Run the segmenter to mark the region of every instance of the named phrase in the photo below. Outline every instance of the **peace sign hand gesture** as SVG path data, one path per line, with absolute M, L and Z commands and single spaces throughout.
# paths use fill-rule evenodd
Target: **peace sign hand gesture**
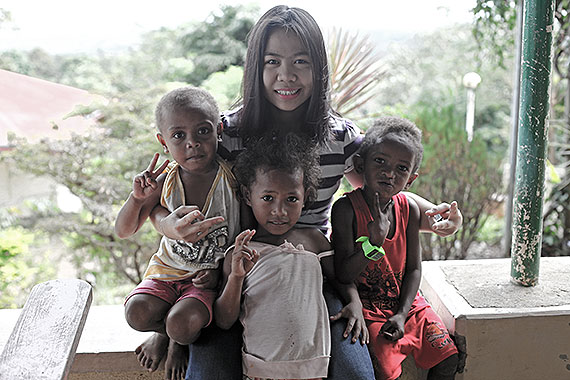
M 368 223 L 368 230 L 370 235 L 369 240 L 371 244 L 381 248 L 390 229 L 390 225 L 389 214 L 393 200 L 391 199 L 384 205 L 380 204 L 379 194 L 375 192 L 374 205 L 371 211 L 373 219 L 372 221 Z
M 159 158 L 159 154 L 155 153 L 149 165 L 146 170 L 139 174 L 134 177 L 133 182 L 133 197 L 138 200 L 143 200 L 149 197 L 157 188 L 157 183 L 156 178 L 162 173 L 169 163 L 169 160 L 167 160 L 155 171 L 155 167 Z

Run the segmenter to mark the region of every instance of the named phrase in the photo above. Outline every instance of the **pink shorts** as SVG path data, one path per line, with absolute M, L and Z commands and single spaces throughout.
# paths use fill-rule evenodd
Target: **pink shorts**
M 175 281 L 167 281 L 152 279 L 145 279 L 125 298 L 125 303 L 133 296 L 137 294 L 148 294 L 157 297 L 171 305 L 173 305 L 183 299 L 188 298 L 193 298 L 202 302 L 206 307 L 209 313 L 209 320 L 207 326 L 212 322 L 212 307 L 217 295 L 217 291 L 209 289 L 200 289 L 195 287 L 191 279 L 186 279 Z
M 392 380 L 398 378 L 401 373 L 401 363 L 410 353 L 414 358 L 417 366 L 426 369 L 431 368 L 453 354 L 457 353 L 457 349 L 442 321 L 431 307 L 426 307 L 409 316 L 404 326 L 405 332 L 404 337 L 395 342 L 387 341 L 380 332 L 381 327 L 386 321 L 366 321 L 370 336 L 370 342 L 369 346 L 373 359 L 375 370 L 379 379 Z

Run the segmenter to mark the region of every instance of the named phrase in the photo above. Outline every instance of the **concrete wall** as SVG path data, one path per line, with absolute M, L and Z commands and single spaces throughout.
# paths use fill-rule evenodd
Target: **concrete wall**
M 456 380 L 538 380 L 542 379 L 557 380 L 570 379 L 570 257 L 542 257 L 541 262 L 539 285 L 530 289 L 510 283 L 510 259 L 473 260 L 463 261 L 424 262 L 421 290 L 455 336 L 465 339 L 466 360 L 464 373 L 457 375 Z

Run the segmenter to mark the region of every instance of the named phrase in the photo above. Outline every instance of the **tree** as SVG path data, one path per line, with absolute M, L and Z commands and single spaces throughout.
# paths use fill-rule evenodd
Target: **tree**
M 129 193 L 134 175 L 146 168 L 154 152 L 159 151 L 160 145 L 154 140 L 153 113 L 154 106 L 167 89 L 163 86 L 157 86 L 146 91 L 138 90 L 131 93 L 122 93 L 120 99 L 114 98 L 106 105 L 100 105 L 96 108 L 104 116 L 88 136 L 73 136 L 69 141 L 54 141 L 46 140 L 36 144 L 29 144 L 24 141 L 17 141 L 15 150 L 3 154 L 2 158 L 23 171 L 41 176 L 50 176 L 80 198 L 83 204 L 83 211 L 67 215 L 53 209 L 19 222 L 28 227 L 64 237 L 70 248 L 75 261 L 85 276 L 88 270 L 85 264 L 90 262 L 91 268 L 90 273 L 96 278 L 112 272 L 121 284 L 126 279 L 134 285 L 139 282 L 150 257 L 158 245 L 158 234 L 147 225 L 131 239 L 119 240 L 113 232 L 114 219 L 118 209 Z M 77 111 L 81 114 L 89 114 L 93 109 L 85 108 Z
M 181 39 L 181 43 L 187 55 L 194 63 L 194 70 L 182 80 L 198 85 L 213 73 L 227 70 L 231 65 L 243 67 L 246 49 L 247 34 L 254 24 L 258 14 L 258 8 L 249 6 L 237 5 L 239 6 L 222 6 L 219 12 L 212 13 L 205 22 L 191 25 L 186 33 Z
M 11 13 L 8 11 L 2 8 L 0 8 L 0 28 L 1 28 L 3 24 L 9 23 L 11 20 Z
M 50 264 L 50 251 L 47 236 L 40 232 L 32 232 L 20 227 L 8 227 L 0 229 L 0 280 L 0 309 L 21 307 L 25 302 L 30 290 L 36 283 L 46 281 L 53 277 L 55 270 Z M 35 242 L 37 249 L 33 248 Z M 25 293 L 21 289 L 26 289 Z
M 511 59 L 504 68 L 499 66 L 492 50 L 488 48 L 480 49 L 471 33 L 469 25 L 458 25 L 440 29 L 428 34 L 415 36 L 408 40 L 392 47 L 382 59 L 386 75 L 380 83 L 375 96 L 368 107 L 373 107 L 377 113 L 381 111 L 386 112 L 386 108 L 405 110 L 421 102 L 432 104 L 448 104 L 452 98 L 458 112 L 465 109 L 466 99 L 466 91 L 462 83 L 463 75 L 474 70 L 481 75 L 482 81 L 477 89 L 475 131 L 485 142 L 488 148 L 496 152 L 507 152 L 510 121 L 510 108 L 512 88 Z M 465 121 L 459 118 L 458 122 L 463 125 Z

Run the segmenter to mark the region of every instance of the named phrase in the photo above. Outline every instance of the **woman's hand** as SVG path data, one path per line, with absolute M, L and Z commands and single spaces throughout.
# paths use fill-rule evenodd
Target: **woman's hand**
M 158 230 L 166 237 L 177 240 L 182 240 L 189 243 L 195 243 L 204 237 L 212 226 L 223 222 L 224 218 L 220 216 L 208 218 L 205 218 L 197 206 L 181 206 L 160 220 L 158 224 Z
M 157 188 L 157 183 L 156 179 L 164 170 L 168 166 L 169 162 L 167 159 L 156 171 L 155 168 L 159 158 L 159 154 L 155 153 L 149 165 L 146 170 L 139 174 L 134 177 L 133 182 L 133 197 L 138 200 L 143 200 L 149 197 Z
M 369 334 L 362 311 L 362 304 L 359 302 L 351 302 L 345 306 L 335 315 L 329 317 L 332 322 L 344 318 L 348 319 L 346 327 L 342 337 L 347 338 L 352 333 L 352 342 L 355 343 L 359 337 L 362 345 L 369 343 Z
M 256 231 L 254 230 L 244 230 L 235 238 L 235 245 L 231 260 L 231 274 L 229 275 L 239 278 L 244 278 L 253 267 L 259 258 L 259 253 L 254 249 L 249 248 L 248 245 Z
M 458 231 L 462 224 L 463 218 L 456 201 L 452 201 L 451 205 L 447 203 L 442 203 L 424 212 L 429 219 L 432 231 L 442 237 L 446 237 L 451 235 Z

